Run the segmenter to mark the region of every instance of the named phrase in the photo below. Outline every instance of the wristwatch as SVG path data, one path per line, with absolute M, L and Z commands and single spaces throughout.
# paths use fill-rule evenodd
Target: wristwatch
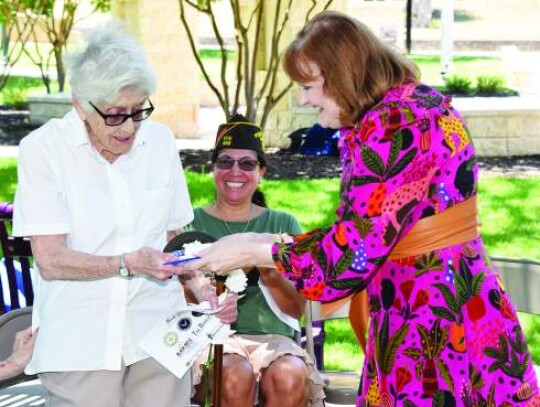
M 124 258 L 124 254 L 123 253 L 120 257 L 120 259 L 118 273 L 121 278 L 130 279 L 132 276 L 131 272 L 127 266 L 126 266 Z

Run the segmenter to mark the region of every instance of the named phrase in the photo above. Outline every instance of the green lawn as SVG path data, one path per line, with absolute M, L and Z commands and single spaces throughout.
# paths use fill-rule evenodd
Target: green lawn
M 488 177 L 481 176 L 480 189 L 480 214 L 484 239 L 491 255 L 540 259 L 540 219 L 540 178 Z M 339 200 L 339 182 L 336 178 L 325 180 L 282 180 L 276 181 L 266 180 L 262 185 L 270 207 L 290 212 L 298 218 L 304 230 L 331 224 L 334 218 L 334 212 Z M 327 338 L 325 344 L 325 366 L 327 370 L 338 370 L 359 371 L 361 367 L 362 353 L 346 320 L 327 322 Z M 193 205 L 200 206 L 211 202 L 214 195 L 211 175 L 188 172 L 187 178 Z M 0 159 L 0 201 L 12 201 L 16 183 L 16 159 Z M 532 350 L 535 363 L 540 364 L 540 321 L 523 315 L 524 328 Z
M 540 221 L 540 178 L 522 178 L 495 176 L 481 177 L 479 202 L 482 233 L 490 254 L 505 257 L 527 258 L 540 259 Z M 334 213 L 339 201 L 339 179 L 328 180 L 282 180 L 276 181 L 266 180 L 262 185 L 270 207 L 290 212 L 298 218 L 304 231 L 333 223 Z M 325 370 L 360 371 L 363 356 L 347 320 L 334 320 L 326 323 L 327 333 L 325 344 Z M 213 184 L 211 176 L 203 174 L 188 173 L 188 182 L 194 207 L 212 202 L 213 197 Z M 535 363 L 540 365 L 540 319 L 520 314 L 533 356 Z
M 454 62 L 452 75 L 469 78 L 474 86 L 476 85 L 476 79 L 479 75 L 484 76 L 498 76 L 502 78 L 506 77 L 508 73 L 501 58 L 497 57 L 481 56 L 455 56 L 453 62 Z M 440 55 L 422 55 L 412 54 L 410 57 L 420 68 L 422 75 L 422 81 L 427 84 L 434 86 L 442 86 L 444 83 L 441 75 Z
M 480 178 L 480 216 L 482 224 L 482 234 L 491 255 L 540 259 L 540 221 L 540 178 L 525 178 L 494 176 Z M 266 194 L 269 206 L 292 213 L 298 218 L 303 229 L 307 230 L 331 224 L 335 217 L 334 212 L 339 202 L 339 182 L 336 178 L 327 180 L 265 180 L 261 188 Z M 213 185 L 211 175 L 188 173 L 188 179 L 193 205 L 198 206 L 209 203 L 213 198 Z

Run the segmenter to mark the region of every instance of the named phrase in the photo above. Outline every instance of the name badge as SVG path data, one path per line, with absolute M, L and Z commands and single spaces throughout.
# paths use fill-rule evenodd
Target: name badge
M 230 325 L 222 323 L 215 315 L 217 310 L 211 309 L 208 302 L 194 305 L 188 305 L 167 318 L 159 321 L 139 343 L 142 349 L 180 379 L 191 367 L 201 353 L 211 344 L 224 344 L 234 331 L 230 330 Z M 226 297 L 220 295 L 220 301 Z

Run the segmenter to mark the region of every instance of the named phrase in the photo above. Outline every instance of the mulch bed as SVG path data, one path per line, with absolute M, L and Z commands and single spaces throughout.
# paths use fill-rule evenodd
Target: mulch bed
M 312 179 L 339 177 L 341 172 L 341 163 L 338 157 L 320 156 L 308 156 L 289 153 L 285 151 L 278 151 L 268 155 L 268 168 L 265 175 L 265 179 L 295 179 L 299 178 Z M 505 157 L 479 158 L 480 169 L 482 173 L 511 175 L 518 176 L 540 176 L 540 155 L 522 157 Z M 196 172 L 211 172 L 211 152 L 206 150 L 182 150 L 180 154 L 184 168 Z
M 279 150 L 268 155 L 268 168 L 265 178 L 270 179 L 314 179 L 340 177 L 341 165 L 339 158 L 328 156 L 308 156 L 290 153 L 284 150 Z M 523 176 L 540 176 L 540 154 L 535 156 L 517 157 L 480 158 L 479 162 L 482 173 L 487 173 Z M 0 122 L 0 145 L 7 145 L 16 146 L 25 135 L 36 127 L 20 121 L 14 117 L 12 121 L 4 117 Z M 211 165 L 210 161 L 211 151 L 205 150 L 182 150 L 180 154 L 185 169 L 198 172 L 211 172 Z
M 299 178 L 314 179 L 338 177 L 341 171 L 341 163 L 338 157 L 320 156 L 307 156 L 280 151 L 266 155 L 268 167 L 265 176 L 266 179 L 295 179 Z M 182 150 L 180 154 L 184 168 L 196 172 L 211 172 L 211 151 L 203 150 Z

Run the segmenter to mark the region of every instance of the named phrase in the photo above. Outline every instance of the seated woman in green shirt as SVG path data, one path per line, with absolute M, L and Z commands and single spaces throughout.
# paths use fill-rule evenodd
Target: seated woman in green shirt
M 232 327 L 236 332 L 224 347 L 223 369 L 222 404 L 229 407 L 256 405 L 260 399 L 266 407 L 281 407 L 320 406 L 324 396 L 322 379 L 308 354 L 294 341 L 295 331 L 299 330 L 299 319 L 303 313 L 305 301 L 288 281 L 282 278 L 278 272 L 259 274 L 259 270 L 255 268 L 247 271 L 248 286 L 242 298 L 238 302 L 238 320 Z M 188 229 L 204 232 L 218 238 L 235 233 L 256 232 L 296 234 L 301 232 L 298 221 L 292 215 L 266 208 L 264 197 L 257 187 L 266 170 L 266 163 L 261 129 L 238 115 L 219 127 L 214 152 L 212 158 L 216 197 L 215 202 L 208 206 L 195 209 L 195 217 Z M 193 369 L 194 384 L 200 383 L 202 369 L 198 366 Z

